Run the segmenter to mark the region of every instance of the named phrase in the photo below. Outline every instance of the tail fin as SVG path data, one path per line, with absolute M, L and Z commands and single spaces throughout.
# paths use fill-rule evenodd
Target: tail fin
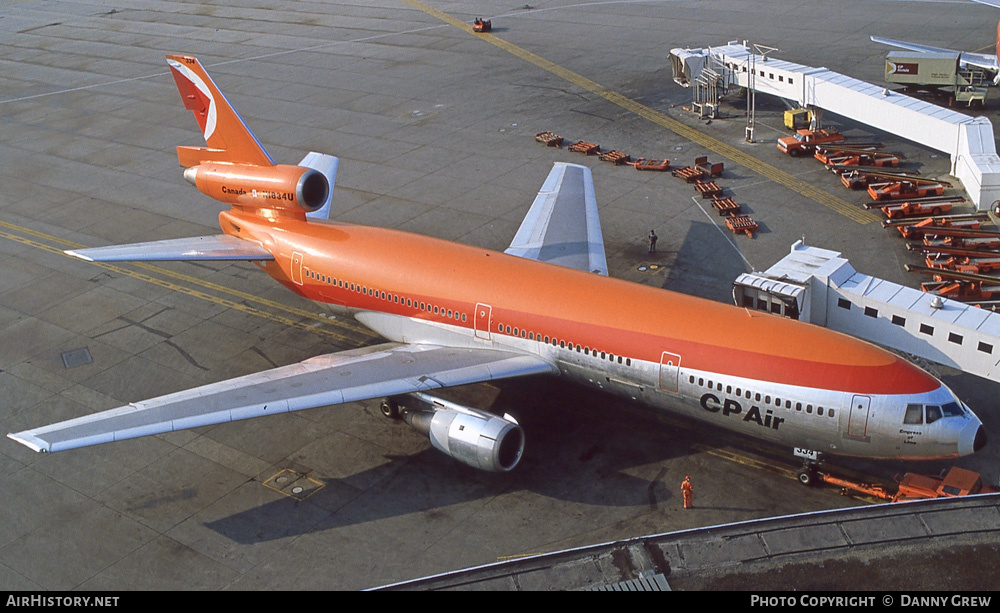
M 196 58 L 182 55 L 167 55 L 167 60 L 185 107 L 193 112 L 209 147 L 178 146 L 177 151 L 181 166 L 189 167 L 208 162 L 223 162 L 264 166 L 274 166 L 273 160 L 212 80 Z

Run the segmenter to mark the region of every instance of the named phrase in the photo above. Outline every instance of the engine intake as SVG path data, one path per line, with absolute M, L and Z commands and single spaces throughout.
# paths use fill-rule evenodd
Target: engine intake
M 506 472 L 512 470 L 519 462 L 522 456 L 525 442 L 523 429 L 514 421 L 479 410 L 446 401 L 424 394 L 417 393 L 401 399 L 403 403 L 414 397 L 423 408 L 402 408 L 401 413 L 404 421 L 418 431 L 428 436 L 433 447 L 451 457 L 474 468 L 490 472 Z
M 219 201 L 237 206 L 265 209 L 281 209 L 298 208 L 306 212 L 313 212 L 324 206 L 330 193 L 330 185 L 323 173 L 310 168 L 288 165 L 263 166 L 211 163 L 205 163 L 185 169 L 184 178 L 194 185 L 203 193 Z

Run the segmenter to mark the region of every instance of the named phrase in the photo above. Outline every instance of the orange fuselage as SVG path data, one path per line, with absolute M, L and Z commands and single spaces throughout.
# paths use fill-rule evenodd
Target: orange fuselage
M 865 394 L 919 394 L 941 386 L 933 377 L 893 354 L 856 339 L 812 325 L 694 297 L 443 240 L 388 229 L 339 223 L 323 224 L 283 218 L 278 224 L 259 216 L 227 212 L 219 217 L 224 231 L 244 238 L 255 237 L 276 256 L 264 269 L 295 292 L 313 300 L 363 311 L 378 311 L 467 329 L 470 339 L 489 326 L 489 335 L 507 335 L 584 349 L 658 364 L 665 352 L 679 356 L 684 368 L 801 387 Z M 476 304 L 491 307 L 489 321 L 476 320 Z

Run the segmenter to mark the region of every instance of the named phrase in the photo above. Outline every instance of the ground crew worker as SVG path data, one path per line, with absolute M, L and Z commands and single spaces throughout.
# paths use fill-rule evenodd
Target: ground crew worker
M 684 508 L 693 508 L 693 486 L 690 476 L 685 476 L 685 478 L 681 485 L 681 489 L 682 491 Z
M 648 238 L 649 244 L 649 253 L 655 253 L 656 249 L 656 245 L 658 238 L 654 230 L 650 230 Z

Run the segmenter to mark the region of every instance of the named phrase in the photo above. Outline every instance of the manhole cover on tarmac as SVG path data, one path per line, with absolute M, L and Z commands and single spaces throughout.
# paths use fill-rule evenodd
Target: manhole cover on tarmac
M 297 499 L 302 500 L 311 495 L 323 487 L 323 483 L 299 473 L 288 469 L 284 469 L 275 475 L 264 481 L 264 485 L 287 496 Z

